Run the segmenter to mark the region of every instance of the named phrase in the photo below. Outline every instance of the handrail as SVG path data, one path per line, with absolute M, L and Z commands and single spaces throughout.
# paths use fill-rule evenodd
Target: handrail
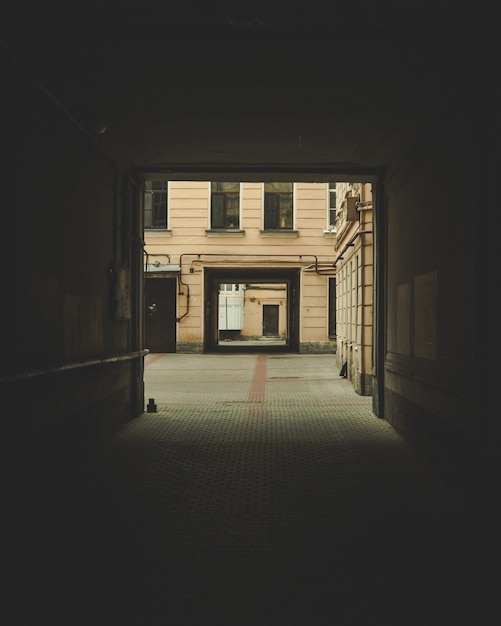
M 66 363 L 62 365 L 50 367 L 45 369 L 35 370 L 25 372 L 12 376 L 4 377 L 0 378 L 0 383 L 12 382 L 57 373 L 99 365 L 134 360 L 142 357 L 149 353 L 149 349 L 145 349 L 125 354 L 107 357 L 91 359 Z

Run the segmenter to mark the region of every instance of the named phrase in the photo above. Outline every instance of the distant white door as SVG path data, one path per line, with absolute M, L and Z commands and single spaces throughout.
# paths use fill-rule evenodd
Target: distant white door
M 242 330 L 244 321 L 244 290 L 243 285 L 237 284 L 227 284 L 221 283 L 219 286 L 218 312 L 219 316 L 219 330 Z

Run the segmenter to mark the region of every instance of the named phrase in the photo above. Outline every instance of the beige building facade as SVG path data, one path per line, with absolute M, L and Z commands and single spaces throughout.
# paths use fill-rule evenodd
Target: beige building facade
M 153 352 L 201 352 L 260 346 L 297 352 L 323 353 L 336 351 L 335 312 L 335 197 L 333 184 L 304 182 L 288 183 L 185 181 L 147 181 L 144 195 L 145 325 L 146 347 Z
M 337 360 L 342 371 L 353 384 L 356 391 L 362 395 L 372 395 L 373 359 L 373 317 L 374 285 L 373 210 L 372 187 L 369 183 L 336 183 L 336 199 L 337 203 L 336 222 L 335 260 L 337 293 L 336 298 L 336 324 Z

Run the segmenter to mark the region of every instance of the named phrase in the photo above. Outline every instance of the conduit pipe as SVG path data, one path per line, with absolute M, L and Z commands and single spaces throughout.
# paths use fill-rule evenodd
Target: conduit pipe
M 307 267 L 309 268 L 314 267 L 316 272 L 319 273 L 319 265 L 317 256 L 312 254 L 292 254 L 288 255 L 282 254 L 271 255 L 267 254 L 247 254 L 249 255 L 234 253 L 236 254 L 208 253 L 187 253 L 180 255 L 180 260 L 181 274 L 182 272 L 182 263 L 183 257 L 190 256 L 196 257 L 201 261 L 203 257 L 217 257 L 224 259 L 228 257 L 244 259 L 246 257 L 253 257 L 248 261 L 253 263 L 252 258 L 259 257 L 265 257 L 268 261 L 274 258 L 283 259 L 285 260 L 293 258 L 301 260 L 305 257 L 314 258 L 314 264 Z
M 353 236 L 351 238 L 337 257 L 334 262 L 334 268 L 337 264 L 337 263 L 343 256 L 349 247 L 353 246 L 355 241 L 359 236 L 367 234 L 371 234 L 374 232 L 371 230 L 367 230 L 363 231 L 359 231 Z
M 270 258 L 277 257 L 280 259 L 285 258 L 293 258 L 301 260 L 304 257 L 309 257 L 314 259 L 314 265 L 310 265 L 304 269 L 307 270 L 314 267 L 316 273 L 320 275 L 326 275 L 321 272 L 328 270 L 324 268 L 320 271 L 317 256 L 312 254 L 302 255 L 278 255 L 256 254 L 242 255 L 244 254 L 201 253 L 184 253 L 180 255 L 179 264 L 180 268 L 179 275 L 179 280 L 180 284 L 186 287 L 186 297 L 187 299 L 186 310 L 184 314 L 176 319 L 178 323 L 188 315 L 189 311 L 190 293 L 189 286 L 190 285 L 183 281 L 182 275 L 183 257 L 196 257 L 198 258 L 191 261 L 191 266 L 196 259 L 202 261 L 202 257 L 218 257 L 222 259 L 229 257 L 242 259 L 245 257 L 265 257 L 269 260 Z M 184 295 L 181 291 L 178 295 Z M 331 269 L 335 267 L 335 263 Z M 252 259 L 248 262 L 253 262 Z

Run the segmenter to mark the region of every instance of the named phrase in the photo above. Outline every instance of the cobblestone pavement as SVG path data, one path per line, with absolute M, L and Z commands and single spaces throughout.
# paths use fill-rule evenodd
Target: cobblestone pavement
M 43 625 L 304 626 L 483 624 L 498 623 L 499 555 L 496 530 L 487 517 L 473 508 L 458 490 L 451 490 L 385 421 L 372 415 L 372 398 L 357 396 L 349 382 L 341 377 L 333 355 L 246 354 L 216 355 L 151 354 L 146 358 L 145 399 L 152 399 L 157 408 L 124 425 L 97 453 L 70 489 L 64 480 L 36 513 L 36 522 L 25 519 L 16 572 L 16 617 L 3 623 Z

